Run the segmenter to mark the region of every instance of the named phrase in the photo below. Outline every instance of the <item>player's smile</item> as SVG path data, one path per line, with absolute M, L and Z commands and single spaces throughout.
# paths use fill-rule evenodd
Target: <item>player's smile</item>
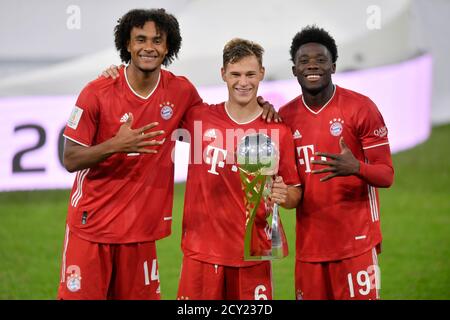
M 235 90 L 239 95 L 241 95 L 245 96 L 251 94 L 253 90 L 254 89 L 249 87 L 245 88 L 236 87 Z
M 258 89 L 259 83 L 264 78 L 264 68 L 261 66 L 256 57 L 250 56 L 242 59 L 234 63 L 228 63 L 226 67 L 222 69 L 222 78 L 227 83 L 229 94 L 229 99 L 242 105 L 246 105 L 256 98 L 256 94 Z
M 145 62 L 151 62 L 155 60 L 155 59 L 159 57 L 158 56 L 157 54 L 139 54 L 139 57 Z
M 317 43 L 308 43 L 301 46 L 296 53 L 295 64 L 292 69 L 295 76 L 296 76 L 301 87 L 313 94 L 319 92 L 331 84 L 331 76 L 335 71 L 335 65 L 332 61 L 331 55 L 326 47 Z
M 144 71 L 152 71 L 158 69 L 162 63 L 168 51 L 166 37 L 165 33 L 160 33 L 157 29 L 153 20 L 145 23 L 143 27 L 141 28 L 134 27 L 131 32 L 130 41 L 128 45 L 128 50 L 131 54 L 131 64 L 134 64 L 138 68 Z
M 322 76 L 321 74 L 306 74 L 308 75 L 304 75 L 304 76 L 307 80 L 311 82 L 315 82 L 320 80 Z

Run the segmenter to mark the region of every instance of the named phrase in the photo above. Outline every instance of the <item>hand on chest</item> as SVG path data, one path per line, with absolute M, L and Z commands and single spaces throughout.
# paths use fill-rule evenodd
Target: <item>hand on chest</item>
M 182 114 L 182 113 L 177 110 L 176 105 L 168 99 L 166 100 L 160 99 L 158 100 L 139 104 L 126 101 L 122 103 L 114 103 L 106 105 L 102 108 L 98 121 L 98 136 L 107 139 L 115 135 L 119 129 L 128 120 L 131 112 L 133 116 L 133 121 L 131 127 L 133 129 L 141 128 L 151 123 L 159 123 L 153 130 L 163 130 L 168 134 L 178 127 Z

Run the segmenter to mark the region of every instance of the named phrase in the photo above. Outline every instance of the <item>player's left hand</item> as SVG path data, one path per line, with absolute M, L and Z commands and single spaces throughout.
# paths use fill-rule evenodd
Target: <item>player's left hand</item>
M 313 170 L 312 173 L 317 174 L 329 172 L 333 172 L 332 173 L 319 180 L 323 182 L 338 176 L 345 176 L 354 175 L 358 174 L 360 165 L 359 161 L 356 159 L 351 151 L 345 143 L 342 136 L 339 141 L 341 152 L 340 154 L 333 154 L 320 152 L 316 152 L 314 156 L 323 156 L 333 160 L 326 161 L 320 160 L 312 160 L 311 163 L 316 164 L 328 166 L 329 167 L 324 169 L 318 170 Z
M 288 195 L 288 187 L 284 182 L 282 177 L 281 176 L 277 176 L 273 182 L 272 187 L 270 198 L 272 203 L 277 203 L 280 205 L 284 205 L 286 202 Z
M 263 96 L 258 96 L 257 99 L 258 104 L 263 108 L 263 111 L 262 118 L 266 120 L 267 123 L 270 123 L 273 119 L 275 123 L 279 123 L 283 121 L 282 120 L 272 104 L 264 100 Z

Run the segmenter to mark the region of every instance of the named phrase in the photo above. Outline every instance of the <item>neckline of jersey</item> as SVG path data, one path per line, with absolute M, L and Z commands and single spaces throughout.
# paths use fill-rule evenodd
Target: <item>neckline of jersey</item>
M 230 120 L 239 125 L 245 125 L 250 123 L 254 121 L 260 117 L 263 112 L 262 108 L 261 111 L 252 119 L 245 122 L 239 122 L 234 119 L 230 114 L 228 111 L 227 106 L 227 102 L 224 102 L 224 109 L 226 113 Z
M 158 87 L 160 82 L 161 74 L 161 69 L 158 75 L 158 79 L 156 85 L 153 89 L 146 97 L 142 96 L 135 91 L 130 84 L 128 80 L 127 73 L 126 71 L 128 67 L 128 64 L 124 69 L 124 74 L 126 82 L 128 87 L 134 95 L 141 99 L 148 100 L 152 95 Z
M 325 103 L 323 107 L 316 112 L 309 107 L 306 103 L 304 99 L 304 95 L 302 95 L 302 101 L 307 110 L 308 110 L 312 113 L 316 115 L 320 113 L 333 99 L 335 95 L 336 91 L 336 85 L 333 85 L 333 93 L 329 100 Z

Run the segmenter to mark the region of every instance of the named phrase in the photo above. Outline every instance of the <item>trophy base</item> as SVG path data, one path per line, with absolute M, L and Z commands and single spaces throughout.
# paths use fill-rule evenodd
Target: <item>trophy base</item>
M 272 260 L 276 260 L 281 259 L 287 256 L 288 254 L 287 250 L 284 249 L 286 248 L 280 247 L 273 247 L 270 253 L 268 251 L 266 255 L 246 255 L 244 256 L 244 260 L 249 261 L 253 261 Z

